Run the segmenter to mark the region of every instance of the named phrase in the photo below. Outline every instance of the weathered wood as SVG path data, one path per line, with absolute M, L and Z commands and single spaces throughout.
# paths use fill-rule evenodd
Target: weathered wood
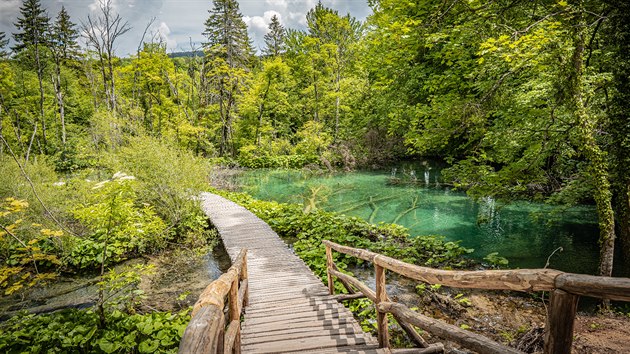
M 231 345 L 235 350 L 235 354 L 240 354 L 240 319 L 241 311 L 238 291 L 239 285 L 239 278 L 241 277 L 236 277 L 233 281 L 230 291 L 229 298 L 229 310 L 230 326 L 237 328 L 232 330 L 232 332 L 228 331 L 226 331 L 225 343 Z M 233 334 L 235 338 L 228 338 L 228 334 L 232 335 Z M 231 353 L 232 351 L 227 351 L 227 350 L 223 353 Z
M 233 264 L 239 263 L 239 251 L 247 247 L 248 253 L 238 274 L 240 279 L 239 292 L 239 313 L 244 313 L 241 325 L 241 348 L 243 352 L 296 352 L 300 351 L 327 352 L 384 352 L 377 349 L 377 341 L 368 334 L 364 333 L 350 312 L 330 294 L 329 290 L 287 246 L 268 225 L 247 210 L 219 196 L 206 193 L 201 195 L 202 207 L 221 236 L 225 248 Z M 228 326 L 226 335 L 229 342 L 234 329 Z
M 579 296 L 574 294 L 569 293 L 559 289 L 552 291 L 545 330 L 544 354 L 570 354 L 573 338 L 573 331 L 575 318 Z
M 334 295 L 335 300 L 339 301 L 339 302 L 348 300 L 352 300 L 367 297 L 362 293 L 356 293 L 352 294 L 342 294 Z
M 220 347 L 222 349 L 223 330 L 225 323 L 225 318 L 223 314 L 223 309 L 215 306 L 207 306 L 200 309 L 197 316 L 193 317 L 188 325 L 180 342 L 179 353 L 192 353 L 197 354 L 217 353 Z
M 224 300 L 230 290 L 231 287 L 234 280 L 239 278 L 240 271 L 242 267 L 244 258 L 246 257 L 247 252 L 244 248 L 239 254 L 237 261 L 229 268 L 227 272 L 223 274 L 209 285 L 206 287 L 193 307 L 192 316 L 193 318 L 201 308 L 205 306 L 216 306 L 222 309 L 224 306 Z
M 563 273 L 556 278 L 556 288 L 564 290 L 567 292 L 583 296 L 622 301 L 630 301 L 630 278 L 593 276 L 589 275 Z
M 331 248 L 341 253 L 351 255 L 357 258 L 365 260 L 371 262 L 373 262 L 374 257 L 378 256 L 380 254 L 363 249 L 354 248 L 346 246 L 341 245 L 327 240 L 323 240 L 322 243 L 326 246 Z
M 332 276 L 330 272 L 333 268 L 334 264 L 332 255 L 332 251 L 330 247 L 326 246 L 326 251 L 327 273 L 327 280 L 329 292 L 330 296 L 334 294 L 334 281 Z
M 246 305 L 248 290 L 249 292 L 249 286 L 248 279 L 245 279 L 241 281 L 241 282 L 238 293 L 238 298 L 239 308 L 238 312 L 241 314 L 243 313 L 243 309 L 247 304 Z
M 324 240 L 325 245 L 339 252 L 351 255 L 364 260 L 370 261 L 389 270 L 410 278 L 432 284 L 438 284 L 460 288 L 467 288 L 501 290 L 532 291 L 547 291 L 555 288 L 555 277 L 563 273 L 559 271 L 548 269 L 502 270 L 478 271 L 456 271 L 442 270 L 418 266 L 400 261 L 396 259 L 365 250 L 339 245 L 330 241 Z
M 377 325 L 379 345 L 382 348 L 390 348 L 387 313 L 379 310 L 377 305 Z M 376 305 L 387 301 L 386 284 L 385 269 L 377 265 L 375 266 L 376 282 Z
M 241 303 L 241 310 L 243 307 L 248 305 L 249 294 L 248 281 L 248 267 L 247 254 L 243 257 L 242 264 L 240 278 L 244 286 L 243 285 L 244 290 Z M 240 292 L 239 294 L 239 300 L 240 298 Z
M 338 271 L 333 270 L 332 273 L 335 276 L 340 279 L 344 279 L 345 281 L 359 289 L 360 293 L 372 301 L 376 303 L 376 292 L 372 291 L 369 287 L 361 282 L 357 279 L 353 277 Z M 427 343 L 417 332 L 412 326 L 403 319 L 398 317 L 394 313 L 394 317 L 401 327 L 410 337 L 416 344 L 422 347 L 427 347 Z
M 414 343 L 422 348 L 430 348 L 430 346 L 424 339 L 415 329 L 412 325 L 408 323 L 401 318 L 393 314 L 392 314 L 394 318 L 405 332 L 407 333 Z
M 240 320 L 232 320 L 228 326 L 225 332 L 224 340 L 223 353 L 234 353 L 238 354 L 241 352 L 240 333 Z
M 366 285 L 361 282 L 357 279 L 349 275 L 340 272 L 335 270 L 330 270 L 331 274 L 332 274 L 338 278 L 343 279 L 347 282 L 355 287 L 369 299 L 373 302 L 376 302 L 376 293 L 372 290 Z
M 411 348 L 395 349 L 391 349 L 391 354 L 429 354 L 444 353 L 444 345 L 441 343 L 434 343 L 436 344 L 431 344 L 424 348 Z
M 380 311 L 394 314 L 405 321 L 423 329 L 424 330 L 437 336 L 457 343 L 468 349 L 473 350 L 481 354 L 522 354 L 522 352 L 493 341 L 483 336 L 464 330 L 460 328 L 420 314 L 408 309 L 405 305 L 389 302 L 383 302 L 376 306 Z

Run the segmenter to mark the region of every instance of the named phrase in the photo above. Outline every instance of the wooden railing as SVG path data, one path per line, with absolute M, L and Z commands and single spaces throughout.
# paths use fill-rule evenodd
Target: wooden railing
M 247 250 L 241 250 L 234 263 L 227 271 L 209 285 L 202 293 L 193 308 L 192 318 L 183 335 L 179 348 L 179 353 L 240 353 L 241 342 L 240 337 L 240 319 L 243 307 L 247 305 L 248 297 Z M 228 296 L 227 314 L 229 322 L 226 328 L 225 300 Z
M 431 284 L 439 284 L 450 287 L 493 290 L 536 291 L 551 291 L 550 302 L 544 338 L 544 354 L 559 354 L 570 353 L 573 337 L 573 327 L 579 295 L 611 300 L 630 301 L 630 279 L 571 274 L 549 269 L 492 270 L 484 271 L 449 271 L 417 266 L 366 250 L 344 246 L 325 240 L 329 291 L 334 296 L 333 276 L 337 278 L 346 288 L 350 294 L 335 295 L 339 300 L 366 297 L 375 303 L 377 311 L 377 323 L 379 347 L 390 348 L 387 313 L 392 314 L 394 318 L 419 346 L 426 349 L 418 352 L 431 353 L 436 352 L 440 349 L 438 345 L 429 346 L 413 327 L 418 327 L 434 335 L 457 343 L 464 347 L 482 354 L 515 353 L 523 353 L 485 337 L 412 311 L 404 305 L 390 301 L 386 292 L 385 269 L 409 278 Z M 333 262 L 332 250 L 371 262 L 375 265 L 376 292 L 355 278 L 340 272 Z M 354 287 L 361 293 L 356 293 Z

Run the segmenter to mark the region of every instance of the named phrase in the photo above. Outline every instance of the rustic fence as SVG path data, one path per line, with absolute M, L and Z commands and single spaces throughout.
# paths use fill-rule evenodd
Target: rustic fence
M 573 328 L 579 295 L 611 300 L 630 301 L 630 279 L 571 274 L 549 269 L 492 270 L 484 271 L 450 271 L 417 266 L 366 250 L 344 246 L 325 240 L 329 291 L 334 296 L 333 277 L 337 278 L 346 288 L 350 294 L 335 295 L 339 300 L 366 297 L 375 303 L 377 311 L 377 323 L 379 346 L 383 348 L 390 348 L 389 339 L 387 314 L 390 313 L 421 349 L 415 353 L 432 353 L 441 351 L 441 345 L 430 345 L 414 330 L 414 325 L 434 335 L 457 343 L 464 347 L 482 354 L 515 353 L 523 353 L 483 336 L 414 312 L 402 304 L 391 301 L 387 295 L 385 274 L 386 270 L 429 284 L 440 284 L 448 287 L 494 290 L 508 290 L 528 292 L 535 291 L 549 291 L 551 295 L 544 337 L 544 354 L 561 354 L 570 353 L 573 337 Z M 376 282 L 376 292 L 355 278 L 341 272 L 334 264 L 332 250 L 373 263 L 375 268 Z
M 241 250 L 235 261 L 228 271 L 210 284 L 202 293 L 193 308 L 192 318 L 183 335 L 179 348 L 179 353 L 240 353 L 240 332 L 241 328 L 240 319 L 243 307 L 247 305 L 248 297 L 247 250 Z M 228 324 L 226 328 L 225 300 L 227 296 L 228 300 L 227 308 Z

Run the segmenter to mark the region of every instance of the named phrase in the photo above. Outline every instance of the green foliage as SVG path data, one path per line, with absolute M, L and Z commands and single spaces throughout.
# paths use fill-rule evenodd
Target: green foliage
M 509 262 L 506 258 L 498 255 L 498 252 L 493 252 L 482 258 L 492 266 L 496 268 L 507 266 Z
M 245 194 L 237 193 L 217 192 L 244 206 L 266 222 L 282 237 L 294 240 L 293 245 L 295 251 L 317 275 L 325 280 L 326 274 L 325 249 L 321 242 L 324 239 L 341 244 L 359 248 L 363 248 L 380 253 L 411 263 L 436 267 L 461 267 L 467 263 L 462 256 L 473 251 L 462 247 L 456 242 L 446 242 L 439 236 L 420 236 L 410 237 L 405 228 L 398 225 L 390 224 L 373 225 L 361 219 L 315 209 L 305 213 L 300 205 L 269 202 L 256 200 Z M 364 262 L 353 257 L 335 253 L 335 262 L 340 269 L 345 269 L 351 264 L 360 264 Z
M 132 187 L 133 181 L 130 176 L 116 174 L 111 181 L 104 181 L 95 185 L 87 203 L 79 206 L 73 210 L 74 216 L 86 226 L 91 233 L 86 237 L 76 238 L 71 254 L 71 263 L 80 268 L 93 267 L 102 263 L 107 265 L 119 262 L 128 258 L 135 254 L 140 254 L 154 250 L 164 248 L 167 240 L 166 225 L 155 213 L 150 205 L 136 206 L 136 194 Z
M 182 335 L 190 319 L 189 310 L 174 314 L 166 312 L 155 312 L 148 314 L 139 314 L 129 315 L 117 310 L 107 313 L 107 321 L 110 325 L 104 329 L 98 328 L 98 315 L 90 310 L 78 310 L 72 309 L 45 315 L 23 315 L 15 316 L 0 325 L 0 350 L 7 353 L 38 353 L 44 351 L 50 353 L 84 352 L 105 353 L 176 353 Z
M 47 229 L 41 229 L 39 233 L 33 237 L 25 233 L 21 225 L 23 221 L 21 215 L 29 206 L 28 202 L 10 197 L 1 201 L 0 206 L 0 288 L 6 296 L 17 292 L 26 290 L 35 286 L 44 284 L 48 281 L 55 279 L 57 275 L 55 268 L 61 263 L 56 254 L 55 246 L 63 235 L 63 231 L 54 231 Z

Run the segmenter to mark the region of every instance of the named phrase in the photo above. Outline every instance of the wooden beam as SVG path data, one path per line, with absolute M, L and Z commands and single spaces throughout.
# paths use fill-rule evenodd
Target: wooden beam
M 386 290 L 386 284 L 385 269 L 377 265 L 375 266 L 376 280 L 376 300 L 375 302 L 377 306 L 377 321 L 378 335 L 379 347 L 384 348 L 390 348 L 389 337 L 388 324 L 387 313 L 380 310 L 378 310 L 378 304 L 388 301 Z
M 417 266 L 366 250 L 344 246 L 325 240 L 323 244 L 339 252 L 372 262 L 388 270 L 416 280 L 431 284 L 439 284 L 452 287 L 461 288 L 526 291 L 549 291 L 555 288 L 555 278 L 563 273 L 559 271 L 550 269 L 497 270 L 481 271 L 450 271 Z
M 576 313 L 579 296 L 558 289 L 552 292 L 550 301 L 549 312 L 547 318 L 547 323 L 545 329 L 544 354 L 570 354 L 573 338 L 574 321 Z
M 438 320 L 422 315 L 411 310 L 404 305 L 390 302 L 385 302 L 378 305 L 379 311 L 391 313 L 399 317 L 405 321 L 423 329 L 424 330 L 437 336 L 457 343 L 468 349 L 473 350 L 481 354 L 524 354 L 522 352 L 493 341 L 485 337 L 469 331 L 464 330 L 456 326 L 444 323 Z
M 238 354 L 241 352 L 240 347 L 240 320 L 232 320 L 228 326 L 225 332 L 224 340 L 223 353 L 234 353 Z
M 334 264 L 331 247 L 327 246 L 326 247 L 326 251 L 327 273 L 327 280 L 329 292 L 330 295 L 334 295 L 334 282 L 330 270 L 333 270 Z
M 429 344 L 426 348 L 410 348 L 392 349 L 390 350 L 392 354 L 429 354 L 444 353 L 444 345 L 441 343 Z
M 331 274 L 335 276 L 340 279 L 344 279 L 347 282 L 355 287 L 369 299 L 373 302 L 376 302 L 376 293 L 372 290 L 366 285 L 361 282 L 357 279 L 353 277 L 335 270 L 330 270 Z
M 352 300 L 362 298 L 366 298 L 366 296 L 362 293 L 356 293 L 352 294 L 341 294 L 333 295 L 333 298 L 338 301 L 341 302 L 341 301 Z
M 346 274 L 333 270 L 332 273 L 335 276 L 340 279 L 344 279 L 345 281 L 359 289 L 360 293 L 375 303 L 376 301 L 376 293 L 367 286 L 355 278 Z M 428 345 L 424 339 L 419 335 L 412 325 L 408 323 L 403 319 L 396 316 L 396 314 L 392 314 L 401 327 L 410 337 L 416 344 L 422 347 L 427 347 Z
M 223 309 L 213 306 L 207 306 L 200 309 L 195 317 L 192 318 L 185 331 L 180 342 L 179 353 L 205 354 L 210 353 L 216 353 L 223 347 L 222 343 L 223 339 L 223 329 L 225 325 L 225 318 L 223 313 Z
M 327 240 L 323 240 L 322 243 L 328 247 L 332 248 L 341 253 L 351 255 L 357 258 L 372 262 L 374 258 L 380 254 L 378 254 L 367 250 L 354 248 L 346 246 L 343 246 Z
M 579 295 L 612 300 L 625 301 L 630 301 L 630 278 L 596 276 L 588 275 L 564 273 L 558 276 L 555 281 L 556 287 L 570 293 Z

